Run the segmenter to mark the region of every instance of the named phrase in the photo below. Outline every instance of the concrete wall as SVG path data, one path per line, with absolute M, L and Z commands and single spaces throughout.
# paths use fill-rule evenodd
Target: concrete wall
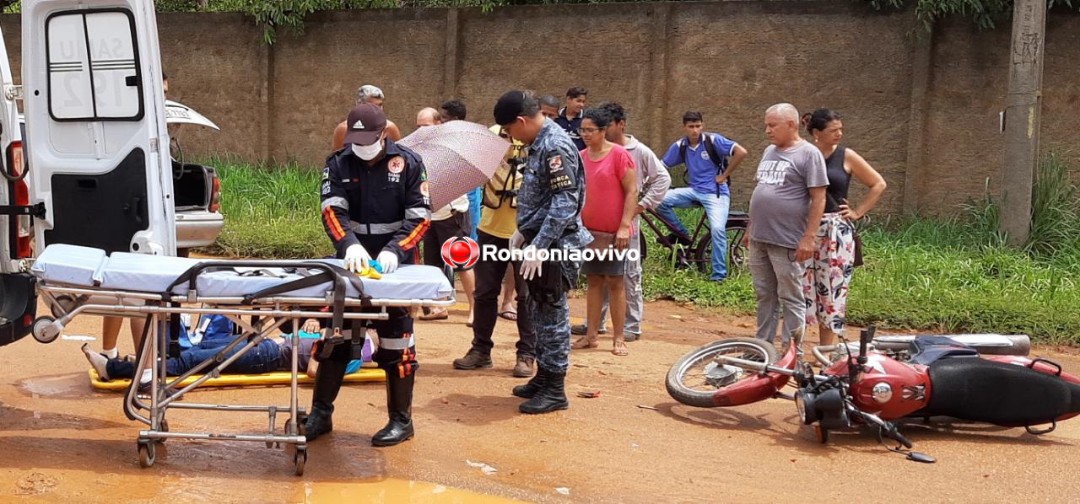
M 514 7 L 485 14 L 475 9 L 412 9 L 318 13 L 309 19 L 304 35 L 282 35 L 274 46 L 265 45 L 251 20 L 234 14 L 163 14 L 158 17 L 163 60 L 170 77 L 171 97 L 195 108 L 217 122 L 223 131 L 181 131 L 189 155 L 227 155 L 250 161 L 273 160 L 319 165 L 329 152 L 331 131 L 352 105 L 358 85 L 372 83 L 384 88 L 387 113 L 407 135 L 413 128 L 416 110 L 458 97 L 469 105 L 469 119 L 489 124 L 494 100 L 507 89 L 521 87 L 560 96 L 573 84 L 588 87 L 590 103 L 616 99 L 629 110 L 631 131 L 661 154 L 681 132 L 681 114 L 688 109 L 703 111 L 707 129 L 721 132 L 747 147 L 752 154 L 735 178 L 734 205 L 745 206 L 752 188 L 753 171 L 764 145 L 762 113 L 771 104 L 786 100 L 807 111 L 824 106 L 844 113 L 846 145 L 862 153 L 891 185 L 880 206 L 883 212 L 949 213 L 964 200 L 981 196 L 988 178 L 992 192 L 998 192 L 1003 154 L 997 112 L 1004 108 L 1009 52 L 1009 28 L 983 33 L 961 20 L 944 23 L 930 37 L 912 38 L 913 15 L 909 12 L 879 13 L 847 0 L 763 1 Z M 1046 43 L 1042 131 L 1043 151 L 1073 149 L 1071 133 L 1080 127 L 1080 26 L 1080 15 L 1051 14 Z M 19 18 L 0 16 L 14 71 L 19 72 Z M 1080 150 L 1066 152 L 1072 161 L 1080 161 Z

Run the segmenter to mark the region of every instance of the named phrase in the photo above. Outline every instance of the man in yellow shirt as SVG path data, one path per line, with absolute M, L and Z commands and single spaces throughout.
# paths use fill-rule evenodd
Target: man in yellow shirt
M 482 256 L 474 267 L 476 283 L 472 346 L 465 356 L 454 361 L 454 368 L 466 370 L 492 367 L 490 353 L 493 346 L 492 335 L 498 316 L 498 298 L 507 266 L 513 267 L 517 296 L 517 324 L 519 335 L 517 345 L 517 360 L 512 374 L 519 378 L 532 377 L 535 358 L 535 336 L 526 299 L 528 294 L 526 284 L 520 277 L 520 264 L 509 261 L 487 260 Z M 516 140 L 512 140 L 512 146 L 506 158 L 494 175 L 483 187 L 482 212 L 477 234 L 481 251 L 486 246 L 493 246 L 499 249 L 509 249 L 509 239 L 515 234 L 517 222 L 516 193 L 521 184 L 527 152 L 526 145 Z M 500 126 L 491 126 L 491 131 L 505 138 L 509 139 Z

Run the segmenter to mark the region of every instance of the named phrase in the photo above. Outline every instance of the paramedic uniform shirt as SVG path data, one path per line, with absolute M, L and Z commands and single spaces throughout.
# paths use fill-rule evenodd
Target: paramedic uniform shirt
M 376 258 L 381 251 L 388 250 L 398 254 L 399 264 L 415 264 L 416 253 L 430 222 L 431 208 L 426 170 L 419 156 L 410 150 L 387 139 L 384 157 L 374 166 L 368 166 L 348 149 L 339 150 L 329 158 L 323 172 L 321 190 L 321 205 L 324 228 L 336 248 L 338 257 L 342 258 L 349 245 L 360 243 L 372 258 Z

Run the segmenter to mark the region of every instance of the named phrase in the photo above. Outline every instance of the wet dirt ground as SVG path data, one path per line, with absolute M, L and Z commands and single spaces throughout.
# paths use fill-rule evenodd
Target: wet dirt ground
M 135 440 L 144 425 L 125 418 L 120 393 L 99 393 L 91 389 L 79 339 L 62 339 L 45 346 L 28 337 L 0 350 L 0 502 L 507 502 L 800 502 L 849 498 L 861 502 L 1080 502 L 1080 420 L 1060 424 L 1055 432 L 1038 437 L 1017 430 L 975 425 L 930 428 L 912 424 L 904 430 L 919 450 L 937 458 L 936 465 L 917 464 L 888 451 L 868 432 L 834 433 L 828 446 L 817 444 L 810 429 L 800 426 L 793 403 L 777 399 L 731 409 L 699 409 L 676 404 L 665 392 L 664 380 L 670 364 L 692 348 L 718 338 L 752 335 L 753 320 L 658 301 L 647 306 L 644 340 L 629 344 L 630 356 L 614 357 L 607 339 L 599 349 L 574 351 L 567 386 L 571 409 L 543 416 L 521 416 L 509 389 L 524 380 L 512 379 L 514 324 L 500 319 L 496 331 L 495 367 L 480 371 L 454 371 L 450 361 L 466 352 L 471 336 L 463 303 L 444 321 L 418 322 L 418 356 L 421 363 L 414 399 L 415 438 L 394 448 L 372 448 L 369 436 L 386 422 L 383 384 L 347 384 L 338 399 L 334 433 L 311 444 L 305 475 L 296 478 L 284 450 L 267 449 L 262 442 L 168 440 L 152 468 L 139 468 Z M 267 427 L 265 413 L 168 411 L 171 431 L 256 432 Z M 286 405 L 288 387 L 201 390 L 189 393 L 184 400 L 206 403 Z M 91 336 L 100 347 L 100 319 L 83 315 L 65 330 L 65 337 Z M 1069 371 L 1080 372 L 1080 359 L 1074 350 L 1039 347 L 1032 353 L 1055 359 Z M 584 314 L 584 298 L 572 300 L 572 314 Z M 580 391 L 601 391 L 596 399 L 575 398 Z M 120 350 L 132 351 L 125 324 Z M 311 388 L 301 388 L 301 405 L 309 406 Z

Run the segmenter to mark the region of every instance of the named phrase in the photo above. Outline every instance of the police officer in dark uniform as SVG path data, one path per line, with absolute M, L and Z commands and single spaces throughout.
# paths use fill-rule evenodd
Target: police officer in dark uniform
M 430 224 L 430 201 L 425 167 L 417 154 L 385 137 L 386 119 L 383 109 L 371 104 L 360 104 L 348 115 L 345 147 L 329 157 L 323 172 L 321 192 L 322 219 L 326 232 L 333 242 L 339 258 L 344 258 L 347 269 L 355 272 L 369 265 L 373 258 L 386 274 L 393 273 L 400 263 L 418 263 L 418 246 Z M 388 424 L 372 437 L 374 446 L 393 446 L 412 437 L 411 406 L 415 373 L 418 367 L 413 337 L 413 320 L 406 308 L 388 308 L 389 319 L 377 321 L 353 321 L 353 336 L 362 335 L 367 325 L 375 328 L 379 338 L 379 347 L 373 359 L 387 375 Z M 309 441 L 332 430 L 333 403 L 341 386 L 351 354 L 351 345 L 338 344 L 318 368 L 313 396 L 313 406 L 306 424 L 306 436 Z
M 529 400 L 519 406 L 521 412 L 532 414 L 549 412 L 568 408 L 564 387 L 565 376 L 569 366 L 570 332 L 567 293 L 576 283 L 580 266 L 568 258 L 568 251 L 581 249 L 593 240 L 580 218 L 585 196 L 584 168 L 579 152 L 569 135 L 557 124 L 541 114 L 538 100 L 529 93 L 522 91 L 510 91 L 499 99 L 494 109 L 495 120 L 509 136 L 530 146 L 521 186 L 517 195 L 517 231 L 510 241 L 511 248 L 524 250 L 521 274 L 528 284 L 530 310 L 534 319 L 538 372 L 527 384 L 515 387 L 512 394 Z M 560 252 L 546 259 L 542 252 Z

